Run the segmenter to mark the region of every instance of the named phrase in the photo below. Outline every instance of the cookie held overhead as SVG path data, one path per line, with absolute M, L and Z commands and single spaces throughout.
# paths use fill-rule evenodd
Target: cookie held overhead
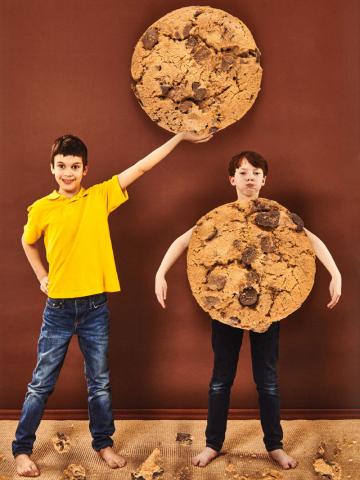
M 188 276 L 192 292 L 200 306 L 214 319 L 235 327 L 261 332 L 266 331 L 272 322 L 281 320 L 299 308 L 312 289 L 315 273 L 315 256 L 311 243 L 303 229 L 303 223 L 299 216 L 290 212 L 277 202 L 261 198 L 250 201 L 238 201 L 223 205 L 211 211 L 198 221 L 191 238 L 188 251 L 187 262 Z
M 150 26 L 135 46 L 131 67 L 134 92 L 141 106 L 154 122 L 171 132 L 189 131 L 213 133 L 230 125 L 244 116 L 254 103 L 260 89 L 262 70 L 260 63 L 260 53 L 248 28 L 237 18 L 222 10 L 204 6 L 192 6 L 178 9 L 169 13 Z

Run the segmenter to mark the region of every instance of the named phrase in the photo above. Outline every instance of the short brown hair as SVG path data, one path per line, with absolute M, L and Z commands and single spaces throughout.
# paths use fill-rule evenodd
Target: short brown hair
M 83 166 L 85 168 L 88 162 L 87 159 L 87 148 L 83 141 L 79 138 L 73 135 L 68 134 L 60 137 L 55 140 L 51 150 L 51 163 L 54 167 L 54 157 L 58 154 L 65 156 L 69 155 L 78 156 L 82 158 Z
M 233 177 L 237 168 L 239 168 L 243 159 L 246 158 L 251 165 L 257 168 L 260 168 L 263 172 L 265 178 L 268 173 L 268 164 L 266 160 L 259 154 L 255 152 L 251 151 L 244 151 L 234 156 L 233 156 L 229 163 L 228 170 L 230 177 Z

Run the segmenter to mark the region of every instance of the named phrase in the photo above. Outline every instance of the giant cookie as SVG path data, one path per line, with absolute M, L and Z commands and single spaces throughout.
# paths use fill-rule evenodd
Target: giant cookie
M 188 249 L 187 264 L 188 277 L 192 292 L 200 306 L 214 319 L 235 327 L 261 332 L 266 331 L 271 323 L 283 319 L 299 308 L 310 292 L 314 282 L 315 270 L 315 256 L 311 243 L 303 229 L 303 222 L 299 216 L 290 212 L 277 202 L 261 198 L 256 200 L 237 201 L 220 206 L 202 217 L 195 226 Z
M 220 130 L 242 118 L 254 103 L 260 89 L 262 70 L 260 63 L 260 53 L 248 28 L 237 18 L 222 10 L 204 6 L 183 7 L 169 13 L 150 26 L 136 44 L 132 59 L 131 70 L 134 92 L 141 106 L 154 122 L 171 132 L 194 131 L 198 133 L 213 132 Z

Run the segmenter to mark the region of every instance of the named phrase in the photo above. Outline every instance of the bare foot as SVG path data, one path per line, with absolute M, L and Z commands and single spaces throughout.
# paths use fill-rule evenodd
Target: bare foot
M 98 451 L 99 456 L 104 460 L 109 467 L 113 469 L 120 468 L 124 467 L 126 464 L 126 460 L 122 457 L 115 453 L 115 452 L 112 447 L 109 446 Z
M 276 461 L 283 469 L 289 469 L 294 468 L 296 467 L 298 463 L 295 459 L 288 455 L 287 454 L 283 449 L 277 449 L 269 452 L 270 457 Z
M 205 447 L 200 454 L 199 454 L 192 459 L 192 464 L 195 466 L 204 467 L 207 465 L 215 458 L 219 455 L 219 452 L 209 447 Z
M 25 454 L 20 454 L 15 457 L 16 468 L 17 472 L 20 476 L 31 477 L 36 477 L 40 475 L 40 472 L 38 468 L 34 462 L 30 459 L 29 455 Z

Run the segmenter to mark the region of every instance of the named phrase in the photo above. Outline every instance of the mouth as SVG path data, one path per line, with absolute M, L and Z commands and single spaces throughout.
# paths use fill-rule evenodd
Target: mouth
M 72 179 L 62 179 L 62 182 L 68 185 L 72 183 L 74 180 Z

